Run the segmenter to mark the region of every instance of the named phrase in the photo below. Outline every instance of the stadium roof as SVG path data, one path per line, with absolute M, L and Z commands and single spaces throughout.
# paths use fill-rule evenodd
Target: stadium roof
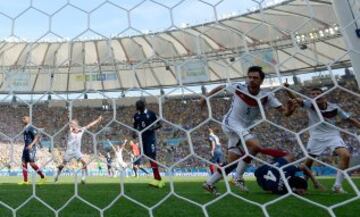
M 190 73 L 200 71 L 203 63 L 207 63 L 208 76 L 192 77 L 183 81 L 194 84 L 221 82 L 228 78 L 233 79 L 243 78 L 245 69 L 252 64 L 263 65 L 267 73 L 275 73 L 275 68 L 270 64 L 277 65 L 281 73 L 312 71 L 322 68 L 346 54 L 347 50 L 344 41 L 341 36 L 335 15 L 330 0 L 289 0 L 273 6 L 241 15 L 199 25 L 180 28 L 162 32 L 107 39 L 66 41 L 59 42 L 41 41 L 36 42 L 14 41 L 1 41 L 0 46 L 1 92 L 12 90 L 22 92 L 45 92 L 50 89 L 56 92 L 78 92 L 88 89 L 104 90 L 105 91 L 127 89 L 136 87 L 145 88 L 158 88 L 177 85 L 181 70 L 187 69 Z M 336 62 L 336 67 L 343 67 L 349 64 L 347 56 Z

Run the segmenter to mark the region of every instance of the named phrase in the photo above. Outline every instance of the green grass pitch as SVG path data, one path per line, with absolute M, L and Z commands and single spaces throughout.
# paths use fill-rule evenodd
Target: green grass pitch
M 151 188 L 146 184 L 152 179 L 144 177 L 139 179 L 131 178 L 125 178 L 123 188 L 119 178 L 101 177 L 89 177 L 85 185 L 78 184 L 76 190 L 73 177 L 61 177 L 60 182 L 55 184 L 51 176 L 48 180 L 48 184 L 39 186 L 35 185 L 21 186 L 17 185 L 21 177 L 0 177 L 0 200 L 16 210 L 16 217 L 55 217 L 54 212 L 35 198 L 40 198 L 56 210 L 61 209 L 58 217 L 100 217 L 102 213 L 73 195 L 77 189 L 79 197 L 102 209 L 104 217 L 150 217 L 148 210 L 131 201 L 131 198 L 140 202 L 146 206 L 152 207 L 159 203 L 163 198 L 169 195 L 170 185 L 168 180 L 166 187 L 162 189 Z M 177 194 L 169 197 L 153 210 L 153 216 L 158 217 L 201 217 L 205 216 L 201 208 L 182 199 L 183 197 L 201 204 L 205 204 L 217 198 L 201 189 L 201 184 L 207 177 L 183 177 L 174 179 L 174 190 Z M 252 217 L 264 216 L 260 207 L 246 202 L 230 194 L 224 195 L 221 199 L 205 207 L 210 217 L 233 217 L 237 216 Z M 321 217 L 330 216 L 326 210 L 291 196 L 267 207 L 269 215 L 273 217 Z M 340 195 L 333 194 L 330 190 L 334 178 L 324 178 L 320 180 L 328 189 L 325 193 L 312 189 L 311 185 L 306 198 L 324 205 L 329 206 L 356 197 L 356 193 L 352 189 L 349 184 L 345 182 L 345 188 L 349 193 Z M 278 196 L 263 192 L 257 185 L 254 180 L 248 179 L 247 184 L 251 193 L 241 193 L 232 187 L 233 194 L 262 204 L 277 198 Z M 351 217 L 360 216 L 360 200 L 356 200 L 348 204 L 334 210 L 337 217 Z M 0 217 L 13 217 L 14 213 L 3 205 L 0 205 Z M 225 193 L 226 189 L 224 181 L 217 184 L 220 192 Z M 118 197 L 123 189 L 127 197 Z M 354 178 L 355 183 L 360 187 L 360 179 Z M 21 205 L 28 200 L 26 205 Z M 33 194 L 33 198 L 29 199 Z

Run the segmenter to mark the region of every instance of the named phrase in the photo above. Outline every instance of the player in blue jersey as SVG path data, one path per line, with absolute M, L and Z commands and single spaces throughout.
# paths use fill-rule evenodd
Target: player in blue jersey
M 213 164 L 210 165 L 210 171 L 212 175 L 215 171 L 215 169 L 216 165 L 220 165 L 222 163 L 223 159 L 223 152 L 222 150 L 220 141 L 217 135 L 216 136 L 212 128 L 209 128 L 209 139 L 211 151 L 211 158 L 210 160 Z
M 134 120 L 133 124 L 135 129 L 141 132 L 141 138 L 143 149 L 144 154 L 151 159 L 150 162 L 153 172 L 154 180 L 148 184 L 151 186 L 160 188 L 164 187 L 165 183 L 162 179 L 159 171 L 158 164 L 155 162 L 156 158 L 156 135 L 155 131 L 161 127 L 161 123 L 157 122 L 157 115 L 152 111 L 147 109 L 146 106 L 145 100 L 141 99 L 136 102 L 136 107 L 137 113 L 134 114 Z
M 299 176 L 299 172 L 303 172 L 306 176 L 310 177 L 315 187 L 322 190 L 324 189 L 321 185 L 315 178 L 311 171 L 304 163 L 299 166 L 289 165 L 290 166 L 285 166 L 286 165 L 294 161 L 294 157 L 292 154 L 288 154 L 284 151 L 284 156 L 280 157 L 274 158 L 272 162 L 272 166 L 266 165 L 261 166 L 255 170 L 255 176 L 258 184 L 264 191 L 268 191 L 277 194 L 286 194 L 288 191 L 285 185 L 284 180 L 281 176 L 279 170 L 275 168 L 283 167 L 284 174 L 287 180 L 292 191 L 297 194 L 302 195 L 306 193 L 308 187 L 307 182 L 303 177 Z
M 40 140 L 40 136 L 38 133 L 37 129 L 36 129 L 30 125 L 31 120 L 29 116 L 22 116 L 22 121 L 25 126 L 23 134 L 24 136 L 24 142 L 25 144 L 22 155 L 22 161 L 23 177 L 23 181 L 18 184 L 24 185 L 22 184 L 29 184 L 28 177 L 28 164 L 40 175 L 41 179 L 39 183 L 40 184 L 44 184 L 46 180 L 44 175 L 35 162 L 36 149 L 36 145 L 39 141 Z

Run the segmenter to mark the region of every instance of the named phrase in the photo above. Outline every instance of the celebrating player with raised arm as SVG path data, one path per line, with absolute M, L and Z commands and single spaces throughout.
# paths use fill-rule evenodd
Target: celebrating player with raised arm
M 24 134 L 24 142 L 25 144 L 22 155 L 22 161 L 23 177 L 23 181 L 18 184 L 24 185 L 22 184 L 29 184 L 28 179 L 28 162 L 32 168 L 38 173 L 41 178 L 41 180 L 39 184 L 44 184 L 46 180 L 44 175 L 35 162 L 36 149 L 36 145 L 39 141 L 40 140 L 40 136 L 35 128 L 30 125 L 31 120 L 29 116 L 22 116 L 22 121 L 25 126 L 23 136 Z
M 116 164 L 119 170 L 120 169 L 124 169 L 129 165 L 124 161 L 123 156 L 123 151 L 127 143 L 127 142 L 126 138 L 123 143 L 124 144 L 122 144 L 118 146 L 114 147 L 110 141 L 110 143 L 112 148 L 115 153 L 116 159 Z
M 259 98 L 263 106 L 269 106 L 276 109 L 285 116 L 290 116 L 295 109 L 293 100 L 289 100 L 287 107 L 284 107 L 279 100 L 275 97 L 273 93 L 261 89 L 260 87 L 264 80 L 265 75 L 260 66 L 253 66 L 248 69 L 248 75 L 246 84 L 235 83 L 226 85 L 222 85 L 215 88 L 208 93 L 207 96 L 211 96 L 224 89 L 234 94 L 231 106 L 228 112 L 224 117 L 222 127 L 224 132 L 228 138 L 228 162 L 230 163 L 238 159 L 242 156 L 241 143 L 241 137 L 243 137 L 250 154 L 255 155 L 260 152 L 267 155 L 276 156 L 282 152 L 280 151 L 262 147 L 257 138 L 246 129 L 254 124 L 256 120 L 261 118 L 260 108 L 256 99 L 254 98 Z M 236 173 L 234 179 L 235 184 L 241 191 L 247 191 L 244 181 L 242 177 L 248 164 L 252 160 L 249 156 L 247 158 L 240 160 L 238 164 L 233 164 L 225 169 L 226 175 L 236 168 Z M 217 193 L 214 184 L 222 178 L 222 174 L 217 170 L 203 185 L 204 189 L 212 193 Z M 206 100 L 203 98 L 200 102 L 201 107 L 204 107 Z
M 339 105 L 328 102 L 325 96 L 320 96 L 323 92 L 320 88 L 313 88 L 310 92 L 311 97 L 315 98 L 319 96 L 316 100 L 316 103 L 325 122 L 319 124 L 309 129 L 310 137 L 307 146 L 308 153 L 313 157 L 317 157 L 323 153 L 327 149 L 329 149 L 339 157 L 338 168 L 344 170 L 348 168 L 351 155 L 340 135 L 340 131 L 332 125 L 335 125 L 338 117 L 343 120 L 347 121 L 358 128 L 360 128 L 360 122 L 342 109 Z M 308 115 L 310 127 L 320 121 L 318 114 L 314 106 L 310 100 L 305 100 L 301 98 L 296 98 L 289 90 L 288 92 L 289 96 L 297 100 L 298 104 L 302 107 L 306 109 Z M 344 175 L 341 171 L 337 171 L 336 179 L 332 189 L 336 193 L 345 193 L 342 187 L 342 183 L 344 179 Z M 313 159 L 308 159 L 305 163 L 309 169 L 313 163 Z
M 99 116 L 96 120 L 90 123 L 84 127 L 80 127 L 78 121 L 75 119 L 71 120 L 69 124 L 70 131 L 68 136 L 66 152 L 65 151 L 64 158 L 62 164 L 58 166 L 58 169 L 57 174 L 55 178 L 55 182 L 57 182 L 61 172 L 67 163 L 73 159 L 77 159 L 76 160 L 81 162 L 82 164 L 82 174 L 81 183 L 85 185 L 85 181 L 87 173 L 87 168 L 86 163 L 82 157 L 81 148 L 82 142 L 81 142 L 83 134 L 84 134 L 85 130 L 86 130 L 96 125 L 101 122 L 103 116 Z

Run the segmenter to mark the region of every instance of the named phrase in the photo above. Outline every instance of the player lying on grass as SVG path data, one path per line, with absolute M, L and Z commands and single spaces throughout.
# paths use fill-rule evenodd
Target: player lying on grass
M 81 149 L 82 141 L 82 137 L 85 131 L 86 130 L 96 125 L 101 122 L 103 116 L 99 116 L 96 120 L 90 123 L 84 127 L 80 127 L 78 121 L 75 119 L 71 120 L 69 124 L 70 131 L 68 136 L 66 152 L 65 151 L 64 158 L 62 164 L 58 166 L 57 176 L 56 174 L 54 181 L 57 182 L 61 173 L 61 172 L 67 163 L 73 159 L 77 159 L 76 160 L 81 162 L 82 164 L 82 174 L 81 183 L 85 185 L 85 181 L 87 173 L 87 168 L 85 160 L 82 157 Z
M 280 156 L 276 158 L 274 158 L 271 164 L 273 166 L 265 165 L 261 166 L 255 170 L 255 175 L 258 185 L 265 191 L 271 192 L 277 194 L 284 194 L 288 192 L 283 179 L 280 174 L 279 170 L 277 169 L 294 161 L 294 155 L 284 152 L 284 156 Z M 299 172 L 303 172 L 303 173 L 310 178 L 313 183 L 315 188 L 322 190 L 325 190 L 323 186 L 316 180 L 313 174 L 309 168 L 304 164 L 302 164 L 299 166 L 290 165 L 283 168 L 283 171 L 285 176 L 292 191 L 297 194 L 302 195 L 306 193 L 308 187 L 307 182 L 303 177 L 299 176 Z
M 351 155 L 345 143 L 341 137 L 340 132 L 335 126 L 338 118 L 344 121 L 348 121 L 353 126 L 360 128 L 360 122 L 354 118 L 348 113 L 343 110 L 339 105 L 328 102 L 325 96 L 320 96 L 324 92 L 319 88 L 313 88 L 310 92 L 310 96 L 313 98 L 319 97 L 316 100 L 316 104 L 319 109 L 321 115 L 325 121 L 309 129 L 310 137 L 307 146 L 308 153 L 313 157 L 318 157 L 328 149 L 339 157 L 338 168 L 342 170 L 348 169 Z M 310 126 L 317 124 L 320 120 L 316 109 L 310 100 L 305 100 L 297 97 L 288 90 L 288 95 L 296 100 L 299 105 L 304 108 L 307 112 Z M 346 193 L 341 186 L 344 179 L 344 175 L 341 171 L 337 171 L 336 179 L 332 189 L 334 193 Z M 313 159 L 307 159 L 306 164 L 310 169 L 313 163 Z M 288 87 L 288 84 L 284 85 Z

